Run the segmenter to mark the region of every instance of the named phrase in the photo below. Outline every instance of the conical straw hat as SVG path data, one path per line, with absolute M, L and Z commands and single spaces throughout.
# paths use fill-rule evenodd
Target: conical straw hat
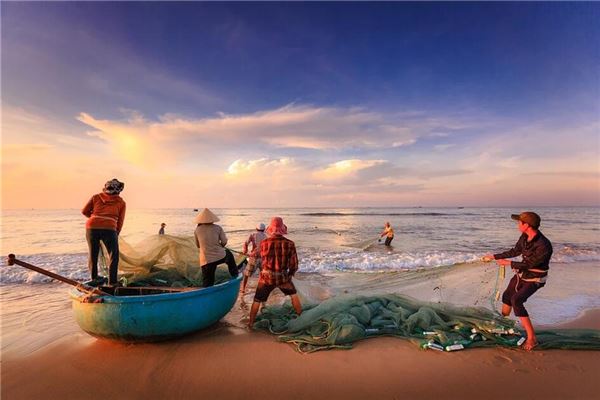
M 207 208 L 204 208 L 204 210 L 198 214 L 195 218 L 195 223 L 200 224 L 212 223 L 217 222 L 220 220 L 216 215 Z

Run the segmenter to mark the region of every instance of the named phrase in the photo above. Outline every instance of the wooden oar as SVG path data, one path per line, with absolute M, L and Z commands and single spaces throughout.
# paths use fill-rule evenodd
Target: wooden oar
M 14 254 L 9 254 L 7 260 L 8 266 L 16 265 L 15 264 L 34 271 L 52 278 L 57 280 L 74 286 L 80 290 L 90 294 L 105 296 L 111 296 L 111 295 L 96 288 L 60 275 L 46 270 L 17 259 Z
M 18 265 L 31 270 L 76 287 L 80 290 L 90 294 L 112 296 L 110 293 L 103 291 L 99 288 L 93 287 L 49 271 L 17 259 L 14 254 L 9 254 L 7 261 L 8 265 Z M 186 287 L 182 288 L 168 287 L 146 286 L 144 287 L 124 287 L 124 289 L 160 290 L 167 292 L 184 292 L 201 289 L 196 287 Z

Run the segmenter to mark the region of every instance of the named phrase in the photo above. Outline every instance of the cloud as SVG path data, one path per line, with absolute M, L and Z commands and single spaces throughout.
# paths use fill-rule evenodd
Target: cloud
M 150 160 L 160 153 L 164 163 L 192 155 L 194 151 L 232 147 L 269 151 L 279 151 L 287 149 L 307 149 L 315 151 L 332 151 L 341 152 L 353 149 L 371 151 L 413 145 L 421 136 L 426 136 L 443 125 L 448 129 L 465 126 L 464 122 L 444 121 L 440 118 L 424 118 L 420 120 L 414 115 L 406 117 L 402 114 L 375 112 L 356 107 L 342 108 L 291 104 L 275 109 L 243 114 L 230 114 L 220 113 L 212 117 L 195 119 L 166 113 L 153 122 L 134 112 L 129 112 L 124 120 L 103 120 L 82 112 L 77 119 L 96 130 L 94 134 L 107 142 L 117 154 L 135 164 L 145 164 L 139 153 L 145 153 Z
M 261 158 L 261 159 L 245 161 L 241 159 L 236 160 L 228 167 L 227 174 L 231 177 L 245 177 L 258 171 L 272 169 L 277 171 L 283 168 L 291 166 L 294 162 L 294 160 L 290 158 L 285 158 L 274 160 L 270 160 L 267 158 Z
M 445 144 L 440 144 L 434 145 L 434 150 L 440 152 L 444 151 L 456 146 L 456 144 L 452 144 L 444 143 Z
M 595 126 L 550 129 L 540 123 L 513 132 L 504 128 L 478 136 L 461 136 L 462 132 L 452 131 L 452 137 L 429 134 L 441 124 L 441 118 L 423 118 L 420 123 L 417 115 L 375 113 L 356 108 L 325 108 L 292 105 L 276 109 L 240 115 L 220 114 L 210 118 L 193 119 L 166 113 L 153 122 L 133 110 L 123 110 L 123 120 L 100 119 L 83 112 L 77 119 L 87 125 L 88 132 L 62 134 L 63 125 L 24 109 L 8 108 L 3 123 L 3 181 L 8 207 L 38 207 L 36 200 L 41 196 L 47 199 L 47 207 L 77 207 L 107 179 L 115 176 L 127 182 L 127 199 L 134 205 L 146 207 L 195 206 L 200 203 L 218 207 L 361 206 L 373 205 L 510 204 L 531 199 L 543 199 L 548 204 L 559 203 L 596 204 L 599 197 L 598 148 L 591 145 Z M 393 148 L 393 143 L 419 141 L 415 147 Z M 449 121 L 447 125 L 455 128 L 462 124 Z M 58 188 L 64 192 L 58 197 L 52 196 Z M 335 133 L 331 136 L 322 133 L 329 130 Z M 445 151 L 452 141 L 452 151 Z M 536 143 L 543 147 L 540 154 Z M 333 129 L 339 125 L 348 129 Z
M 426 189 L 424 181 L 413 171 L 399 167 L 386 160 L 346 159 L 323 165 L 289 158 L 273 159 L 262 158 L 251 160 L 238 159 L 229 166 L 226 173 L 227 193 L 236 193 L 247 201 L 254 205 L 267 201 L 271 204 L 286 205 L 297 205 L 300 198 L 304 205 L 335 204 L 352 204 L 357 201 L 372 204 L 383 201 L 388 201 L 399 196 L 413 195 Z
M 555 177 L 561 177 L 579 179 L 600 178 L 600 172 L 595 172 L 573 171 L 546 171 L 544 172 L 538 172 L 524 173 L 520 175 L 525 176 L 534 176 Z
M 315 179 L 321 181 L 331 181 L 335 180 L 338 181 L 342 179 L 355 178 L 355 179 L 361 177 L 361 172 L 386 164 L 390 164 L 384 160 L 371 160 L 349 159 L 335 162 L 322 169 L 316 171 L 312 174 Z

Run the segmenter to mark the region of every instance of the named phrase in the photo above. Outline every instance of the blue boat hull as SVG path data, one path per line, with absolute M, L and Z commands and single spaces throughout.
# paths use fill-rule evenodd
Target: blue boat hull
M 79 325 L 85 332 L 97 337 L 125 341 L 152 341 L 163 340 L 187 334 L 207 327 L 217 322 L 231 310 L 236 301 L 240 289 L 241 276 L 227 282 L 207 288 L 192 291 L 160 294 L 131 296 L 105 296 L 103 303 L 86 303 L 82 301 L 86 294 L 75 289 L 70 292 L 75 319 Z

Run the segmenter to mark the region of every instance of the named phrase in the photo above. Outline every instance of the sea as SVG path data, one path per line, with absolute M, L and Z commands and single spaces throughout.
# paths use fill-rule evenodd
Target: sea
M 259 223 L 268 224 L 272 216 L 281 216 L 288 228 L 288 238 L 295 241 L 299 255 L 300 271 L 304 273 L 356 272 L 371 273 L 439 267 L 478 260 L 484 254 L 502 251 L 511 248 L 519 237 L 515 221 L 509 215 L 526 210 L 517 208 L 372 208 L 214 209 L 228 237 L 228 247 L 241 250 L 243 243 Z M 88 277 L 87 264 L 87 245 L 85 239 L 85 217 L 76 209 L 58 210 L 2 210 L 1 249 L 3 256 L 12 253 L 24 260 L 73 279 L 84 280 Z M 541 231 L 552 241 L 554 247 L 553 262 L 570 264 L 585 261 L 600 261 L 600 208 L 535 208 L 542 219 Z M 133 246 L 149 236 L 157 234 L 161 223 L 166 223 L 166 234 L 178 236 L 192 236 L 195 226 L 193 220 L 197 212 L 193 209 L 128 209 L 121 237 Z M 50 282 L 45 276 L 16 267 L 3 266 L 0 277 L 1 284 L 38 284 Z M 395 232 L 395 237 L 390 248 L 377 242 L 385 222 L 390 222 Z
M 397 208 L 373 208 L 213 209 L 227 235 L 229 248 L 241 250 L 243 243 L 259 223 L 268 224 L 272 217 L 281 216 L 288 228 L 288 238 L 296 243 L 299 259 L 299 272 L 295 281 L 302 298 L 320 300 L 346 293 L 367 295 L 391 293 L 406 294 L 425 301 L 460 303 L 469 306 L 499 307 L 490 297 L 498 287 L 504 287 L 506 283 L 497 280 L 495 263 L 484 265 L 479 261 L 483 255 L 510 249 L 521 235 L 510 215 L 528 210 L 536 211 L 542 218 L 541 231 L 551 240 L 554 249 L 548 288 L 539 291 L 528 304 L 528 309 L 533 310 L 536 324 L 554 324 L 574 318 L 583 310 L 600 307 L 600 207 L 434 208 L 419 207 Z M 0 311 L 2 355 L 26 355 L 59 340 L 89 340 L 72 319 L 68 294 L 69 286 L 18 266 L 7 266 L 4 261 L 0 267 Z M 78 281 L 88 281 L 85 217 L 76 209 L 48 210 L 2 210 L 1 251 L 3 256 L 12 253 L 19 259 Z M 128 209 L 120 239 L 133 246 L 158 233 L 161 223 L 166 223 L 166 235 L 192 237 L 195 226 L 193 221 L 198 209 Z M 242 297 L 222 323 L 243 328 L 256 282 L 255 278 L 250 281 L 250 292 Z M 390 248 L 377 241 L 387 221 L 393 226 L 395 237 Z M 268 301 L 286 301 L 280 294 Z

